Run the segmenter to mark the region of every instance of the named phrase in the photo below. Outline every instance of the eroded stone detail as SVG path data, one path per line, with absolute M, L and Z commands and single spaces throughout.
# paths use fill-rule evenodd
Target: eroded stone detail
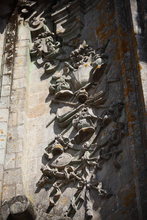
M 11 200 L 4 202 L 0 210 L 2 219 L 29 219 L 31 220 L 36 219 L 36 211 L 33 206 L 31 202 L 30 202 L 26 196 L 22 195 L 14 197 Z
M 57 57 L 60 53 L 60 42 L 55 40 L 55 38 L 54 33 L 49 32 L 45 32 L 43 33 L 38 35 L 38 36 L 34 41 L 34 42 L 31 47 L 32 47 L 31 52 L 30 52 L 32 57 L 37 57 L 36 63 L 38 66 L 39 67 L 43 67 L 46 74 L 50 74 L 55 72 L 57 69 L 59 65 L 59 60 L 56 59 Z
M 86 41 L 81 40 L 74 45 L 73 39 L 77 37 L 81 30 L 83 23 L 78 20 L 78 33 L 68 25 L 68 19 L 62 25 L 59 20 L 56 22 L 58 18 L 62 17 L 62 13 L 69 17 L 67 8 L 78 1 L 72 1 L 64 8 L 60 1 L 54 6 L 49 5 L 50 9 L 50 16 L 54 18 L 53 23 L 56 23 L 56 29 L 53 30 L 41 14 L 38 15 L 35 11 L 33 16 L 29 17 L 29 10 L 34 4 L 30 3 L 28 10 L 21 10 L 24 14 L 26 11 L 29 26 L 32 36 L 32 43 L 30 47 L 30 52 L 32 59 L 39 68 L 43 68 L 45 73 L 50 79 L 49 91 L 51 98 L 51 103 L 57 110 L 55 118 L 48 125 L 52 123 L 56 124 L 60 130 L 56 136 L 49 144 L 45 151 L 43 158 L 46 164 L 41 168 L 42 176 L 36 185 L 38 189 L 44 188 L 48 191 L 49 199 L 48 214 L 57 205 L 60 200 L 61 196 L 67 188 L 74 184 L 74 190 L 68 202 L 63 208 L 63 219 L 69 218 L 73 218 L 76 212 L 80 209 L 79 206 L 85 206 L 85 213 L 83 219 L 93 219 L 93 206 L 94 202 L 92 198 L 93 190 L 99 198 L 110 198 L 113 194 L 110 189 L 105 190 L 105 184 L 100 181 L 97 174 L 108 160 L 113 159 L 114 168 L 120 169 L 121 167 L 117 158 L 122 152 L 118 147 L 125 133 L 125 127 L 123 115 L 123 107 L 124 103 L 116 96 L 115 101 L 109 100 L 109 83 L 114 83 L 118 80 L 113 79 L 109 80 L 107 66 L 109 57 L 104 53 L 109 43 L 109 39 L 103 48 L 93 48 L 86 43 Z M 74 26 L 75 21 L 71 24 Z M 84 1 L 79 1 L 81 3 Z
M 41 206 L 34 207 L 34 206 L 28 198 L 24 195 L 20 195 L 14 197 L 8 201 L 4 202 L 4 203 L 0 208 L 0 216 L 2 219 L 3 220 L 11 219 L 30 220 L 49 220 L 47 219 L 54 220 L 61 220 L 61 217 L 59 216 L 55 216 L 48 214 L 44 212 L 43 211 Z M 70 218 L 66 217 L 65 220 L 69 220 Z

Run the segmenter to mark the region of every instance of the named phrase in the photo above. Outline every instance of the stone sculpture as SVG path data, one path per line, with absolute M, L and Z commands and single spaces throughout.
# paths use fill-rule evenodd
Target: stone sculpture
M 63 208 L 63 219 L 70 218 L 72 219 L 78 210 L 81 203 L 85 208 L 85 216 L 83 219 L 93 219 L 93 202 L 91 198 L 92 191 L 95 191 L 96 195 L 101 198 L 108 198 L 113 195 L 109 188 L 106 190 L 103 183 L 98 179 L 97 174 L 102 168 L 107 161 L 113 158 L 115 168 L 120 169 L 120 165 L 116 158 L 122 151 L 117 147 L 121 141 L 125 132 L 125 126 L 121 119 L 123 108 L 123 103 L 121 100 L 109 101 L 109 93 L 107 77 L 107 68 L 108 56 L 104 53 L 109 43 L 109 38 L 104 48 L 93 48 L 87 44 L 85 39 L 73 45 L 73 41 L 82 28 L 82 19 L 77 22 L 79 29 L 76 31 L 70 27 L 66 21 L 61 22 L 56 19 L 61 11 L 56 9 L 62 5 L 58 2 L 54 7 L 53 13 L 51 14 L 55 27 L 54 31 L 49 28 L 46 21 L 43 16 L 39 15 L 35 12 L 32 19 L 29 16 L 29 11 L 33 4 L 30 3 L 27 17 L 32 36 L 32 43 L 30 47 L 30 54 L 32 59 L 39 68 L 44 68 L 44 74 L 48 74 L 50 79 L 49 94 L 52 98 L 52 104 L 56 106 L 57 112 L 55 117 L 48 126 L 54 122 L 62 131 L 53 139 L 45 150 L 43 157 L 45 160 L 45 165 L 41 168 L 42 176 L 37 184 L 37 188 L 44 188 L 48 189 L 49 199 L 48 213 L 56 206 L 64 190 L 74 183 L 76 187 L 74 192 L 71 197 L 70 201 Z M 70 1 L 67 7 L 63 9 L 63 14 L 71 13 L 66 9 L 73 7 L 75 1 Z M 63 110 L 63 114 L 59 114 L 59 111 L 63 106 L 71 105 L 70 110 Z M 106 132 L 102 139 L 102 131 Z M 112 128 L 107 133 L 107 127 Z M 25 10 L 23 11 L 22 16 L 24 16 Z

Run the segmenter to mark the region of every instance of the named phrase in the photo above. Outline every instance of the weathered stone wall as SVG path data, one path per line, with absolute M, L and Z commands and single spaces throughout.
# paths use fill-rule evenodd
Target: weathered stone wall
M 144 155 L 146 162 L 147 154 L 147 135 L 146 137 L 147 131 L 147 89 L 146 91 L 147 85 L 147 57 L 147 46 L 146 42 L 147 32 L 147 18 L 146 20 L 147 12 L 147 2 L 143 0 L 138 1 L 134 1 L 132 0 L 130 4 L 131 4 L 131 12 L 133 24 L 134 34 L 137 44 L 137 59 L 139 63 L 139 69 L 141 80 L 142 89 L 143 93 L 143 106 L 141 106 L 143 110 L 143 112 L 140 116 L 141 120 L 141 125 L 143 129 L 144 145 L 143 143 L 137 155 L 138 157 L 138 165 L 140 162 L 140 166 L 144 166 L 145 165 L 141 164 L 142 156 L 140 155 Z M 143 169 L 142 170 L 139 175 L 140 175 L 139 180 L 140 178 L 141 200 L 143 209 L 143 213 L 146 213 L 146 202 L 145 202 L 147 195 L 147 191 L 146 186 L 147 182 L 146 175 L 146 169 L 147 168 Z M 143 214 L 145 215 L 145 219 L 147 214 Z
M 133 24 L 134 31 L 137 43 L 137 50 L 139 62 L 139 65 L 141 76 L 142 85 L 144 98 L 145 106 L 145 108 L 144 117 L 146 121 L 147 97 L 147 76 L 146 72 L 147 64 L 147 46 L 146 41 L 147 25 L 146 23 L 147 5 L 146 1 L 131 1 L 131 8 Z
M 2 97 L 1 95 L 0 112 L 0 122 L 1 120 L 0 127 L 1 129 L 0 134 L 1 132 L 0 137 L 0 175 L 1 173 L 0 178 L 0 197 L 2 200 L 1 194 L 2 196 L 2 188 L 3 172 L 4 161 L 5 153 L 6 144 L 7 134 L 7 129 L 8 115 L 8 111 L 9 113 L 8 107 L 6 103 L 3 101 L 7 99 L 8 98 L 4 96 Z M 4 34 L 1 34 L 0 36 L 1 50 L 0 48 L 1 53 L 0 64 L 1 62 L 1 67 L 2 69 L 3 56 L 3 52 L 4 38 Z M 1 79 L 1 84 L 3 87 L 2 81 Z
M 108 199 L 97 198 L 97 196 L 93 195 L 96 200 L 94 207 L 94 220 L 101 219 L 107 220 L 116 219 L 146 219 L 145 187 L 146 183 L 145 176 L 145 160 L 144 153 L 146 149 L 144 124 L 146 114 L 145 113 L 144 100 L 146 102 L 146 60 L 137 57 L 137 47 L 133 30 L 130 6 L 128 1 L 115 1 L 102 0 L 97 2 L 84 16 L 84 26 L 81 32 L 81 36 L 77 40 L 85 40 L 93 48 L 103 47 L 110 40 L 105 52 L 108 57 L 107 76 L 104 76 L 99 83 L 99 90 L 104 88 L 103 82 L 106 77 L 109 82 L 109 96 L 107 102 L 107 106 L 117 99 L 122 99 L 125 104 L 121 118 L 122 122 L 125 119 L 127 131 L 121 142 L 117 147 L 122 151 L 117 159 L 121 168 L 116 169 L 112 159 L 108 160 L 97 174 L 97 178 L 104 183 L 104 187 L 111 190 L 113 196 Z M 2 84 L 0 110 L 0 198 L 2 202 L 18 195 L 25 194 L 35 207 L 39 205 L 44 213 L 48 207 L 48 193 L 46 187 L 37 191 L 36 184 L 41 177 L 41 173 L 40 169 L 43 163 L 43 153 L 49 142 L 55 137 L 58 130 L 53 124 L 46 127 L 49 122 L 55 115 L 55 109 L 50 106 L 51 101 L 48 95 L 48 90 L 50 82 L 50 78 L 42 76 L 44 72 L 44 68 L 37 68 L 35 64 L 30 57 L 30 45 L 33 39 L 27 23 L 22 19 L 15 17 L 15 22 L 19 21 L 18 26 L 13 27 L 15 41 L 12 42 L 14 46 L 12 55 L 13 61 L 8 64 L 7 60 L 8 52 L 4 46 L 7 35 L 7 30 L 2 34 L 0 39 L 1 51 L 1 79 Z M 62 215 L 63 208 L 69 201 L 69 197 L 72 196 L 75 189 L 74 184 L 65 190 L 59 202 L 51 213 L 53 215 Z M 73 219 L 83 220 L 84 208 L 83 207 Z M 136 3 L 131 1 L 132 13 L 137 13 Z M 134 27 L 137 33 L 139 32 L 139 27 L 135 22 L 135 14 L 133 14 Z M 109 129 L 104 131 L 103 135 L 109 131 Z M 141 74 L 142 84 L 140 78 L 140 72 Z
M 14 61 L 15 53 L 15 45 L 17 33 L 17 15 L 13 14 L 8 22 L 5 18 L 3 23 L 2 21 L 1 32 L 1 66 L 0 79 L 1 83 L 0 92 L 1 97 L 0 104 L 0 117 L 1 123 L 0 127 L 1 131 L 0 148 L 1 154 L 0 152 L 1 158 L 1 163 L 0 161 L 1 171 L 1 191 L 0 195 L 2 200 L 2 196 L 3 186 L 2 188 L 4 178 L 5 160 L 7 144 L 8 132 L 9 111 L 10 105 L 10 100 L 12 88 L 13 74 Z

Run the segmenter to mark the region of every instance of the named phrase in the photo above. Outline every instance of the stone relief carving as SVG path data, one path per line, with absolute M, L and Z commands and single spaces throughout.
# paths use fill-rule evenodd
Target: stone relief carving
M 60 54 L 60 42 L 56 41 L 53 33 L 49 32 L 45 32 L 40 34 L 39 34 L 34 41 L 31 46 L 32 48 L 30 52 L 32 57 L 37 57 L 36 63 L 38 66 L 39 67 L 44 67 L 44 69 L 45 73 L 50 74 L 55 72 L 56 71 L 60 61 L 55 58 Z
M 92 194 L 93 190 L 99 198 L 110 198 L 113 194 L 109 188 L 105 189 L 105 184 L 100 181 L 97 174 L 108 160 L 112 159 L 115 168 L 120 170 L 121 166 L 116 158 L 123 152 L 118 146 L 122 139 L 125 133 L 125 125 L 122 119 L 123 101 L 116 99 L 115 102 L 109 100 L 109 82 L 105 76 L 107 73 L 107 68 L 108 57 L 105 53 L 105 50 L 108 45 L 109 40 L 103 48 L 95 49 L 91 47 L 84 41 L 79 42 L 75 46 L 70 41 L 77 36 L 76 25 L 74 28 L 75 20 L 69 28 L 70 18 L 68 21 L 68 9 L 72 8 L 77 1 L 69 1 L 67 7 L 62 7 L 61 1 L 52 7 L 52 11 L 51 15 L 56 28 L 54 32 L 47 26 L 45 18 L 38 15 L 30 18 L 29 23 L 32 36 L 32 43 L 30 47 L 30 54 L 32 59 L 39 68 L 44 68 L 44 74 L 49 75 L 50 79 L 49 92 L 52 99 L 52 104 L 56 106 L 57 110 L 55 118 L 48 125 L 54 123 L 62 130 L 49 144 L 46 148 L 43 157 L 45 160 L 45 165 L 41 167 L 42 175 L 37 184 L 37 188 L 44 188 L 48 189 L 49 201 L 48 213 L 56 206 L 64 190 L 69 187 L 74 183 L 74 191 L 68 204 L 63 207 L 63 220 L 68 217 L 72 219 L 81 206 L 85 207 L 85 219 L 93 219 L 93 203 Z M 61 16 L 59 8 L 63 8 L 63 13 L 67 18 L 61 22 L 57 19 Z M 78 33 L 80 33 L 83 23 L 78 19 Z M 70 110 L 63 109 L 66 106 L 70 106 Z M 28 13 L 28 11 L 22 10 L 23 13 Z M 33 6 L 30 3 L 29 7 Z

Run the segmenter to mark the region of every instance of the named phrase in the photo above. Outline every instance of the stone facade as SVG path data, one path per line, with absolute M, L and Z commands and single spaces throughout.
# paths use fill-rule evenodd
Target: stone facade
M 1 68 L 0 77 L 1 98 L 0 105 L 0 198 L 1 204 L 0 219 L 77 219 L 81 220 L 90 219 L 94 220 L 101 219 L 107 220 L 116 219 L 147 219 L 146 206 L 147 191 L 146 184 L 146 120 L 146 45 L 144 41 L 146 34 L 146 1 L 92 0 L 94 1 L 84 0 L 56 1 L 21 1 L 16 4 L 15 0 L 9 5 L 3 2 L 3 8 L 7 8 L 5 13 L 0 14 L 2 21 L 0 39 L 0 64 Z

